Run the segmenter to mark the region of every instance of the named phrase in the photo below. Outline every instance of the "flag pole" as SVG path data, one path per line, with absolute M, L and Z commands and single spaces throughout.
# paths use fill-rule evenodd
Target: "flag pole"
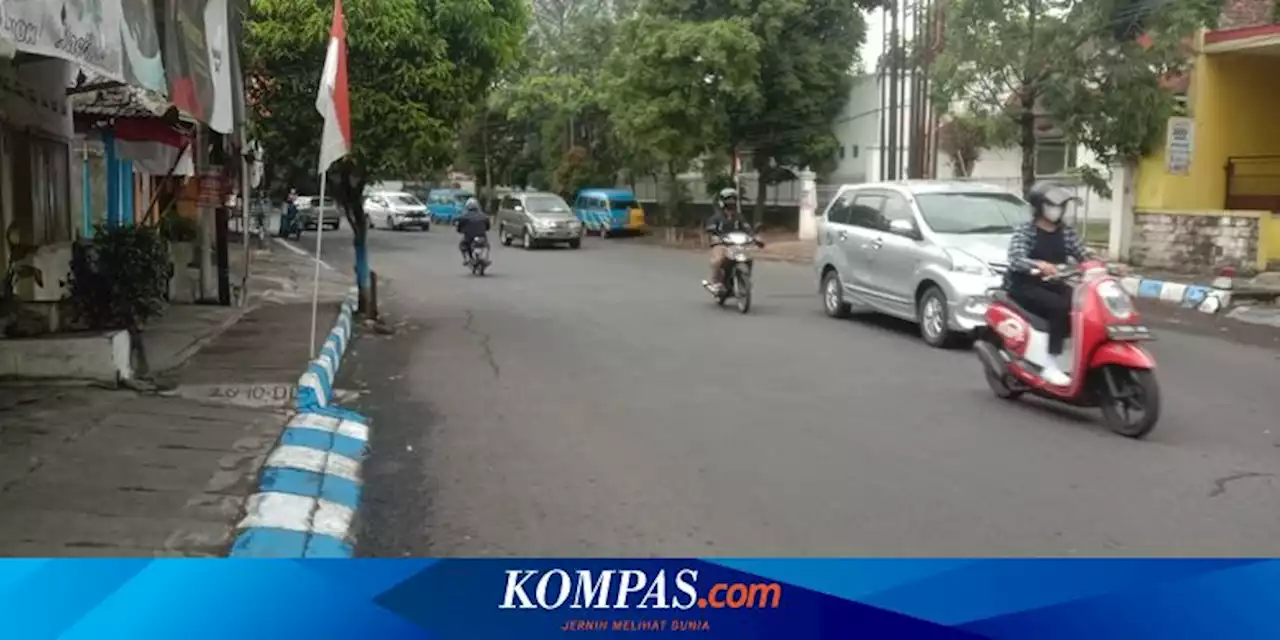
M 314 271 L 313 296 L 311 314 L 310 337 L 310 354 L 312 359 L 316 358 L 317 344 L 316 346 L 319 287 L 321 264 L 322 241 L 324 226 L 324 217 L 325 197 L 327 178 L 327 171 L 322 171 L 320 175 L 320 183 L 317 222 L 317 228 Z

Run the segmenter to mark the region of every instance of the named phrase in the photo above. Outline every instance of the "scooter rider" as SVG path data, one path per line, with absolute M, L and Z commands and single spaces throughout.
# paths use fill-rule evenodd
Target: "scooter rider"
M 463 235 L 459 248 L 464 259 L 464 266 L 469 266 L 473 257 L 472 248 L 472 242 L 478 238 L 485 238 L 490 227 L 490 221 L 488 216 L 481 207 L 477 199 L 473 197 L 468 199 L 465 204 L 461 215 L 457 218 L 455 225 L 459 233 Z
M 1033 337 L 1027 347 L 1027 359 L 1042 368 L 1042 378 L 1051 385 L 1066 386 L 1072 381 L 1064 369 L 1070 369 L 1069 359 L 1063 355 L 1065 342 L 1070 332 L 1072 301 L 1072 288 L 1067 284 L 1043 279 L 1057 274 L 1057 266 L 1072 258 L 1081 263 L 1089 259 L 1090 253 L 1075 231 L 1062 223 L 1067 204 L 1076 199 L 1070 192 L 1052 183 L 1040 182 L 1031 187 L 1027 197 L 1032 209 L 1032 220 L 1016 228 L 1009 247 L 1008 256 L 1009 269 L 1005 281 L 1005 287 L 1011 299 L 1029 312 L 1046 320 L 1049 325 L 1047 344 L 1043 343 L 1043 333 L 1032 332 Z
M 710 254 L 711 278 L 708 282 L 715 290 L 721 288 L 722 266 L 727 254 L 726 248 L 719 240 L 728 234 L 737 231 L 751 233 L 752 229 L 741 217 L 739 209 L 739 199 L 737 191 L 732 188 L 724 188 L 717 195 L 714 202 L 716 212 L 706 221 L 705 230 L 711 237 L 711 250 Z M 763 243 L 757 241 L 758 246 L 763 247 Z

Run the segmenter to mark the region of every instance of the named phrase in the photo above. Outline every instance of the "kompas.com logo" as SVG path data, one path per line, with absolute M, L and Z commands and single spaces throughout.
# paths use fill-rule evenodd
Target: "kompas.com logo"
M 642 570 L 577 570 L 572 572 L 561 569 L 545 571 L 526 569 L 506 570 L 506 585 L 500 609 L 529 609 L 556 610 L 561 608 L 599 610 L 642 609 L 665 609 L 688 610 L 696 608 L 729 609 L 771 609 L 780 607 L 782 588 L 778 583 L 717 582 L 703 590 L 698 587 L 698 570 L 682 568 L 669 577 L 666 570 L 659 570 L 652 577 Z

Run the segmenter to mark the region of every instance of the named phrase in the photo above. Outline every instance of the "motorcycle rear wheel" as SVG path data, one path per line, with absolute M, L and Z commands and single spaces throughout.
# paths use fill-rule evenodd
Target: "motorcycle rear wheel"
M 1107 371 L 1100 372 L 1098 395 L 1100 407 L 1107 427 L 1113 432 L 1126 437 L 1137 439 L 1143 438 L 1153 430 L 1159 418 L 1160 410 L 1160 392 L 1153 370 L 1131 369 L 1118 366 L 1109 366 Z M 1109 373 L 1122 397 L 1114 397 L 1105 377 Z M 1133 413 L 1135 409 L 1141 412 L 1139 417 L 1134 418 Z

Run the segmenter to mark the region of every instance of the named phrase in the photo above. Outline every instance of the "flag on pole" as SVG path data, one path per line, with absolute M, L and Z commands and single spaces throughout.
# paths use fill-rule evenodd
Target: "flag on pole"
M 316 104 L 317 110 L 324 119 L 324 126 L 319 159 L 319 173 L 324 174 L 333 162 L 350 153 L 352 140 L 351 134 L 347 74 L 347 53 L 341 0 L 335 0 L 335 5 L 328 48 Z

